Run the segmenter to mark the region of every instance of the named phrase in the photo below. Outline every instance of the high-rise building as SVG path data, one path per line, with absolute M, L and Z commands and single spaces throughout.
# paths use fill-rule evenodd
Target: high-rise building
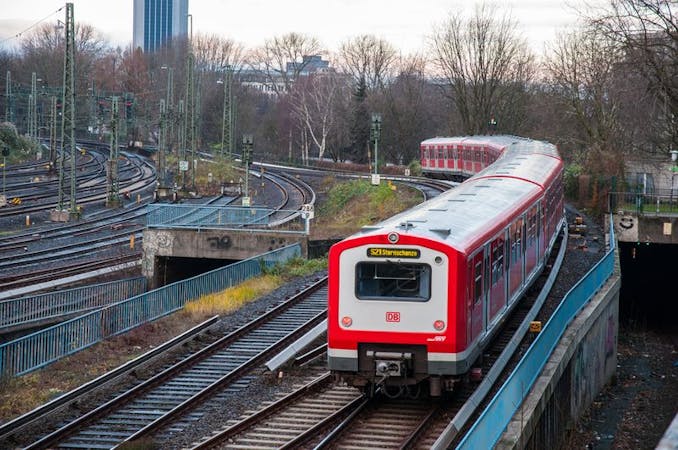
M 188 31 L 188 0 L 134 0 L 134 15 L 133 42 L 134 48 L 140 47 L 146 52 L 154 52 L 167 44 L 173 37 L 186 35 Z

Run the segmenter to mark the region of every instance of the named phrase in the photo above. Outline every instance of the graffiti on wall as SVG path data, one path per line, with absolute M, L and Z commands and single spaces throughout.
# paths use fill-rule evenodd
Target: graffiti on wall
M 211 237 L 207 238 L 210 248 L 219 250 L 223 250 L 227 249 L 231 247 L 231 240 L 229 236 L 223 236 L 219 237 Z

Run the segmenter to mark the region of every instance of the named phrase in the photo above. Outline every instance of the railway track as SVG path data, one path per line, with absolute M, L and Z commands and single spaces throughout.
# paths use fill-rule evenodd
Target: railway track
M 326 278 L 266 314 L 202 349 L 75 420 L 26 447 L 31 449 L 59 447 L 64 448 L 113 448 L 118 445 L 158 433 L 170 425 L 175 432 L 177 428 L 188 427 L 192 421 L 190 411 L 197 408 L 213 396 L 228 389 L 235 391 L 247 385 L 249 372 L 268 357 L 321 321 L 326 315 Z
M 7 188 L 7 199 L 17 198 L 21 199 L 21 204 L 17 206 L 8 205 L 0 210 L 0 219 L 46 212 L 58 208 L 58 180 L 57 176 L 33 175 L 26 172 L 24 178 L 28 177 L 33 181 L 11 184 Z M 79 156 L 77 184 L 76 203 L 80 206 L 91 205 L 104 202 L 107 196 L 105 160 L 107 153 L 96 151 Z M 125 154 L 125 158 L 122 162 L 119 169 L 119 188 L 121 193 L 127 191 L 131 193 L 140 192 L 154 185 L 156 176 L 154 167 L 150 162 L 136 155 Z M 36 173 L 40 174 L 43 170 L 38 167 Z
M 5 299 L 38 291 L 30 291 L 29 286 L 41 286 L 41 290 L 49 289 L 49 282 L 79 274 L 90 273 L 104 267 L 128 267 L 129 262 L 141 259 L 140 243 L 145 222 L 145 207 L 151 198 L 151 192 L 155 187 L 155 170 L 148 160 L 130 154 L 121 159 L 119 186 L 122 192 L 127 190 L 138 193 L 138 201 L 130 200 L 114 210 L 103 207 L 107 196 L 105 163 L 109 153 L 105 149 L 78 154 L 78 205 L 90 205 L 84 219 L 68 223 L 50 224 L 39 226 L 32 225 L 24 231 L 20 229 L 25 214 L 28 227 L 29 214 L 37 213 L 38 218 L 55 208 L 57 203 L 54 174 L 47 175 L 47 169 L 41 165 L 20 165 L 23 178 L 30 176 L 33 181 L 25 185 L 13 184 L 9 190 L 9 197 L 20 195 L 23 202 L 18 206 L 10 206 L 0 209 L 0 223 L 5 230 L 16 228 L 16 232 L 9 232 L 0 238 L 0 289 L 4 293 L 0 298 Z M 84 280 L 72 283 L 83 284 Z
M 559 242 L 552 255 L 551 264 L 555 273 L 545 273 L 508 319 L 485 351 L 479 365 L 485 378 L 480 382 L 464 382 L 451 394 L 440 399 L 420 398 L 413 391 L 411 397 L 394 397 L 395 393 L 380 388 L 372 398 L 367 398 L 358 389 L 332 383 L 329 373 L 324 373 L 316 379 L 305 379 L 303 385 L 293 392 L 194 445 L 192 449 L 287 448 L 336 448 L 369 449 L 380 448 L 397 449 L 408 448 L 429 449 L 439 444 L 442 438 L 447 445 L 462 435 L 450 434 L 449 429 L 451 422 L 457 432 L 465 428 L 482 408 L 483 401 L 510 371 L 517 359 L 510 356 L 520 352 L 520 344 L 530 340 L 517 331 L 527 329 L 527 324 L 541 307 L 557 271 L 565 251 Z

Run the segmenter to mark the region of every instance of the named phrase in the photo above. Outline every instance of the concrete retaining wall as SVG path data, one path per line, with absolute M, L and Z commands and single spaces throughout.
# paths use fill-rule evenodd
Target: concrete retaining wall
M 296 243 L 301 243 L 301 257 L 307 257 L 308 240 L 307 236 L 297 233 L 289 233 L 235 230 L 220 230 L 170 229 L 146 228 L 143 233 L 143 249 L 142 274 L 148 279 L 149 285 L 153 288 L 158 287 L 156 274 L 157 266 L 157 257 L 170 257 L 220 259 L 227 260 L 242 260 Z
M 497 449 L 538 449 L 562 447 L 565 443 L 561 442 L 566 430 L 570 428 L 592 402 L 604 385 L 610 381 L 616 372 L 619 305 L 619 294 L 621 279 L 618 268 L 615 273 L 599 292 L 583 309 L 569 326 L 525 401 L 514 417 L 497 444 Z

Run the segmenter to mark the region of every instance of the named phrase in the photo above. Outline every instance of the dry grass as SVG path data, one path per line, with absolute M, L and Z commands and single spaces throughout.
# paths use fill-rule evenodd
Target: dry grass
M 183 312 L 190 317 L 195 318 L 226 314 L 236 310 L 246 303 L 271 292 L 282 284 L 281 276 L 266 275 L 248 280 L 239 285 L 214 294 L 207 295 L 186 304 Z

